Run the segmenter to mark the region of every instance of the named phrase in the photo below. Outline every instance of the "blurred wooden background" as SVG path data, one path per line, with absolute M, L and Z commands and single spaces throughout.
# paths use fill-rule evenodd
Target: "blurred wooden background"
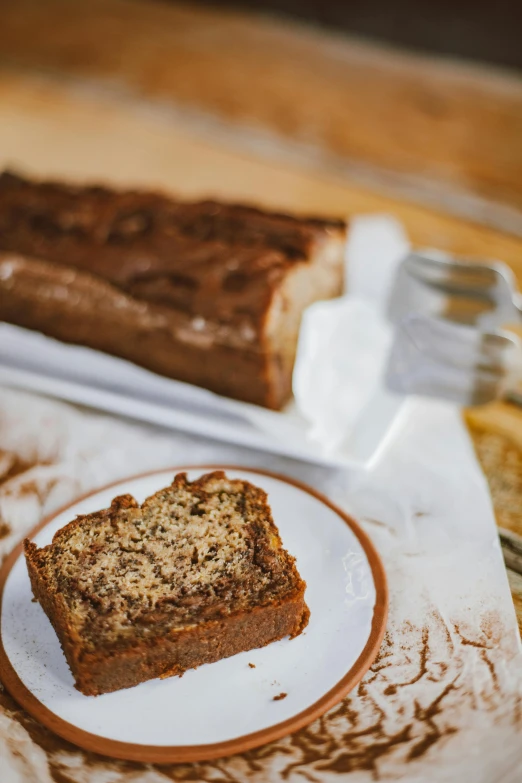
M 191 4 L 105 0 L 17 0 L 16 4 L 3 0 L 0 34 L 0 58 L 6 65 L 64 75 L 84 82 L 101 84 L 114 95 L 139 96 L 178 113 L 177 120 L 201 127 L 206 119 L 210 135 L 224 137 L 231 128 L 233 149 L 320 169 L 343 183 L 355 183 L 501 229 L 522 237 L 522 81 L 518 76 L 487 68 L 431 58 L 374 46 L 306 26 Z
M 336 30 L 420 51 L 472 59 L 522 69 L 522 47 L 520 43 L 520 31 L 522 27 L 522 5 L 512 0 L 498 0 L 493 4 L 488 0 L 423 0 L 422 4 L 415 0 L 396 0 L 392 4 L 385 0 L 224 0 L 209 0 L 216 7 L 233 7 L 285 15 Z

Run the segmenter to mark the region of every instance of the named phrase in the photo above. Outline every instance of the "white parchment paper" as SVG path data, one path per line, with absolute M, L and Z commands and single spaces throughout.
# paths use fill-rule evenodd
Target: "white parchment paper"
M 21 711 L 5 691 L 0 691 L 0 766 L 2 783 L 163 783 L 188 780 L 221 783 L 289 781 L 293 783 L 332 781 L 471 781 L 483 783 L 520 781 L 522 710 L 522 659 L 516 622 L 500 551 L 488 491 L 457 411 L 445 404 L 415 400 L 371 471 L 354 473 L 323 468 L 175 433 L 167 433 L 12 390 L 0 389 L 0 496 L 1 550 L 2 556 L 45 514 L 89 489 L 142 470 L 184 463 L 225 462 L 269 468 L 307 481 L 356 516 L 378 547 L 388 574 L 391 598 L 389 625 L 381 653 L 362 683 L 345 701 L 309 727 L 286 738 L 243 755 L 196 765 L 158 767 L 112 761 L 83 752 L 56 738 Z
M 391 328 L 384 318 L 385 303 L 397 266 L 409 247 L 404 229 L 393 217 L 368 215 L 352 219 L 346 251 L 346 293 L 338 299 L 317 303 L 306 311 L 301 328 L 293 385 L 295 401 L 279 412 L 221 397 L 206 390 L 157 375 L 128 362 L 82 346 L 64 344 L 41 334 L 0 322 L 0 376 L 7 384 L 144 421 L 252 447 L 325 464 L 353 467 L 367 465 L 401 413 L 401 399 L 379 391 L 379 384 L 391 339 Z M 0 275 L 12 275 L 12 262 L 7 258 L 0 266 Z

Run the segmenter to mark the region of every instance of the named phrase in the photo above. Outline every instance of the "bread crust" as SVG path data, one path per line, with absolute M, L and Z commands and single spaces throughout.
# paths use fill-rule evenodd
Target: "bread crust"
M 291 395 L 291 379 L 300 318 L 304 308 L 316 300 L 334 297 L 342 292 L 346 226 L 343 221 L 293 217 L 241 205 L 232 205 L 211 201 L 185 203 L 155 192 L 117 191 L 102 187 L 73 187 L 60 183 L 31 181 L 7 172 L 0 176 L 0 319 L 42 332 L 61 341 L 88 346 L 132 361 L 157 373 L 209 389 L 220 394 L 276 409 L 282 407 Z
M 284 550 L 276 527 L 272 522 L 271 534 L 275 537 L 274 546 L 285 559 L 286 567 L 291 575 L 292 587 L 282 598 L 245 610 L 234 612 L 224 617 L 174 629 L 162 636 L 152 636 L 145 639 L 138 637 L 122 644 L 89 646 L 72 620 L 71 610 L 62 594 L 56 591 L 49 567 L 44 564 L 42 554 L 55 544 L 66 541 L 69 535 L 81 525 L 107 518 L 125 509 L 140 508 L 132 496 L 126 495 L 114 499 L 109 509 L 75 519 L 55 534 L 51 546 L 40 549 L 26 538 L 24 549 L 32 590 L 53 625 L 75 680 L 76 688 L 86 695 L 96 695 L 134 686 L 148 679 L 180 675 L 186 670 L 255 648 L 261 647 L 286 636 L 296 637 L 308 624 L 309 611 L 304 598 L 306 585 L 298 573 L 294 559 Z M 271 515 L 265 493 L 247 482 L 243 482 L 248 500 L 260 513 Z M 215 471 L 188 485 L 196 491 L 204 489 L 208 481 L 227 479 L 223 472 Z M 172 485 L 187 483 L 186 474 L 177 474 Z

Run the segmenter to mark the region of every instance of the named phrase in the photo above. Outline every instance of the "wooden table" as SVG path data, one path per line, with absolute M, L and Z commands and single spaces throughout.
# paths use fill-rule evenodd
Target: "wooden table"
M 374 212 L 392 213 L 404 223 L 415 245 L 439 247 L 458 254 L 508 261 L 522 285 L 522 78 L 449 62 L 439 62 L 377 48 L 294 25 L 257 21 L 240 14 L 120 0 L 84 2 L 22 0 L 3 10 L 0 31 L 0 164 L 42 175 L 162 187 L 189 197 L 209 194 L 303 212 L 345 215 Z M 522 534 L 522 409 L 500 403 L 468 413 L 467 419 L 492 490 L 499 523 Z M 509 574 L 517 607 L 522 622 L 522 578 Z

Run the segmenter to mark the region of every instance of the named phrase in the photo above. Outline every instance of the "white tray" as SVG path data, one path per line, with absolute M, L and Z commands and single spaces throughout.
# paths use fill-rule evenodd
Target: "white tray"
M 162 377 L 127 362 L 87 348 L 64 344 L 40 334 L 0 322 L 0 383 L 59 398 L 108 412 L 163 426 L 324 465 L 355 468 L 367 467 L 378 455 L 391 433 L 399 424 L 405 403 L 381 390 L 370 400 L 349 436 L 337 451 L 327 451 L 309 437 L 307 423 L 291 403 L 284 411 L 276 412 L 256 406 L 222 397 L 204 389 Z

